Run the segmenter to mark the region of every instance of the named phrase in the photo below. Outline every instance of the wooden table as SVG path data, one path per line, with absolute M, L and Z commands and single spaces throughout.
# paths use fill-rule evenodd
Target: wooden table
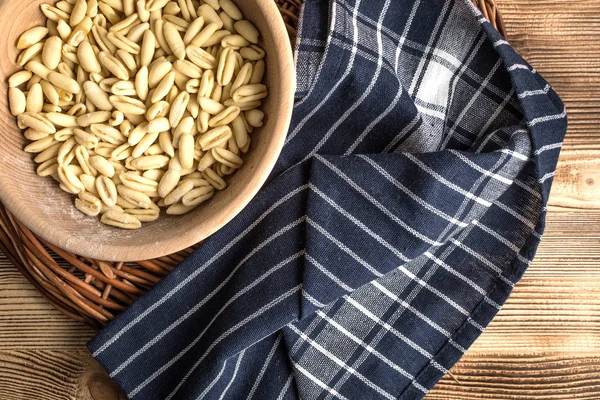
M 511 42 L 557 90 L 565 102 L 569 113 L 570 127 L 555 181 L 546 234 L 536 259 L 504 308 L 481 337 L 452 370 L 452 376 L 445 377 L 430 394 L 427 399 L 600 399 L 600 0 L 577 1 L 569 0 L 497 0 L 504 15 Z M 0 400 L 22 400 L 84 399 L 107 400 L 124 398 L 83 346 L 94 332 L 56 312 L 4 259 L 0 258 Z

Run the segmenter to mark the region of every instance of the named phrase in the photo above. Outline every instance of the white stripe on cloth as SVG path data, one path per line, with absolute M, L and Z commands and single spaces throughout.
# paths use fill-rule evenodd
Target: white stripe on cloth
M 315 155 L 314 158 L 320 161 L 346 182 L 350 186 L 364 197 L 393 221 L 415 237 L 433 246 L 439 246 L 444 244 L 444 243 L 433 240 L 418 231 L 399 218 L 365 190 L 365 189 L 356 183 L 339 169 L 320 155 Z
M 316 260 L 308 254 L 305 254 L 305 258 L 308 262 L 314 266 L 326 276 L 343 289 L 348 292 L 354 291 L 355 289 L 349 286 L 342 281 L 336 276 L 328 270 Z
M 457 86 L 460 81 L 461 76 L 466 73 L 469 75 L 467 71 L 470 71 L 469 67 L 473 61 L 482 45 L 486 42 L 485 36 L 481 35 L 473 50 L 468 54 L 468 58 L 462 62 L 460 67 L 455 73 L 453 77 L 453 81 L 451 91 L 452 98 L 451 96 L 450 102 L 454 101 L 454 97 L 457 92 Z M 446 139 L 450 141 L 450 135 L 446 134 Z M 445 139 L 444 143 L 447 143 Z M 479 77 L 476 73 L 475 75 Z M 462 120 L 462 118 L 459 119 Z
M 290 374 L 290 375 L 286 381 L 278 397 L 277 396 L 277 400 L 283 400 L 289 389 L 293 380 L 293 375 Z
M 244 319 L 225 332 L 214 341 L 203 355 L 191 368 L 171 393 L 167 396 L 166 400 L 171 400 L 195 370 L 208 355 L 219 343 L 249 322 L 255 319 L 287 298 L 295 294 L 301 290 L 301 285 L 296 286 L 296 287 L 281 295 Z M 168 363 L 154 373 L 143 382 L 135 388 L 132 392 L 128 393 L 128 397 L 133 397 L 146 387 L 151 382 L 163 373 L 174 364 L 197 343 L 193 343 L 188 346 Z
M 224 390 L 219 398 L 219 400 L 223 400 L 227 392 L 235 380 L 236 377 L 239 370 L 240 365 L 243 358 L 246 350 L 243 350 L 238 357 L 233 374 L 228 384 Z
M 506 69 L 510 72 L 516 70 L 527 70 L 532 72 L 534 71 L 530 69 L 530 67 L 524 64 L 514 64 L 510 66 Z
M 526 183 L 519 180 L 515 180 L 515 184 L 520 187 L 520 188 L 525 190 L 531 194 L 538 199 L 541 200 L 541 196 L 539 192 L 535 191 L 535 189 L 531 187 L 527 184 Z
M 438 18 L 434 27 L 432 31 L 429 36 L 429 40 L 427 44 L 425 49 L 424 56 L 420 58 L 419 64 L 416 69 L 414 73 L 413 79 L 409 88 L 408 93 L 412 96 L 417 88 L 418 81 L 421 77 L 423 69 L 430 60 L 427 56 L 435 47 L 433 45 L 434 41 L 438 38 L 438 33 L 443 22 L 443 18 Z M 440 16 L 447 13 L 450 2 L 444 2 L 444 6 L 442 8 L 439 12 Z
M 403 266 L 398 268 L 420 285 L 426 288 L 431 292 L 439 297 L 445 301 L 455 309 L 465 316 L 469 316 L 471 314 L 467 310 L 451 299 L 445 294 L 440 291 L 434 287 L 433 287 L 423 280 L 419 278 Z
M 352 258 L 371 273 L 377 277 L 381 277 L 384 275 L 369 264 L 343 243 L 329 232 L 323 227 L 314 221 L 307 217 L 307 223 L 314 228 Z
M 358 371 L 348 365 L 328 350 L 313 340 L 303 332 L 298 329 L 293 325 L 289 325 L 288 328 L 294 332 L 299 336 L 313 348 L 315 349 L 346 371 L 355 376 L 369 387 L 374 390 L 382 396 L 390 400 L 394 400 L 396 397 L 381 388 Z
M 303 286 L 302 293 L 302 297 L 307 299 L 308 301 L 314 305 L 319 308 L 323 308 L 327 305 L 319 301 L 307 292 Z
M 269 365 L 282 339 L 282 333 L 279 333 L 276 340 L 267 356 L 255 381 L 250 391 L 246 400 L 251 400 L 260 384 Z
M 420 2 L 415 2 L 415 5 L 411 11 L 405 27 L 402 34 L 402 39 L 399 40 L 396 50 L 394 68 L 396 75 L 398 75 L 398 64 L 400 55 L 405 42 L 405 38 L 406 38 L 409 32 L 415 17 L 418 6 Z M 396 98 L 399 99 L 402 92 L 400 89 Z
M 486 136 L 481 142 L 477 149 L 475 151 L 476 153 L 480 153 L 482 152 L 484 147 L 491 141 L 492 141 L 502 147 L 506 146 L 508 142 L 504 140 L 499 139 L 497 134 L 498 130 L 489 133 Z M 524 129 L 520 130 L 524 133 L 528 133 L 528 131 Z
M 386 39 L 397 42 L 400 47 L 405 45 L 411 49 L 424 53 L 432 51 L 434 55 L 443 58 L 456 67 L 460 64 L 457 58 L 453 55 L 441 49 L 436 48 L 432 49 L 421 43 L 410 39 L 408 37 L 409 30 L 405 29 L 406 34 L 394 32 L 385 26 L 381 26 L 380 30 L 386 37 Z M 361 23 L 368 27 L 364 30 L 367 30 L 369 25 L 377 29 L 378 21 L 374 20 L 367 15 L 360 12 L 356 14 L 359 18 Z M 340 3 L 347 9 L 352 8 L 354 13 L 354 6 L 343 0 L 337 0 L 336 3 Z M 334 40 L 345 49 L 352 50 L 350 46 L 345 44 L 343 40 L 332 38 Z M 412 20 L 410 14 L 407 24 L 411 24 L 415 17 L 411 11 Z M 394 71 L 390 72 L 396 72 L 398 67 L 394 64 Z M 371 60 L 375 63 L 376 58 L 372 57 Z M 345 32 L 336 32 L 339 34 L 343 34 Z M 397 49 L 394 53 L 400 53 Z M 384 52 L 389 49 L 383 48 Z M 357 52 L 361 52 L 359 48 Z M 362 44 L 365 45 L 364 41 Z
M 555 171 L 547 173 L 539 180 L 539 183 L 543 183 L 542 184 L 549 179 L 553 178 L 555 175 Z
M 449 150 L 449 152 L 457 157 L 466 164 L 475 170 L 502 183 L 506 185 L 512 185 L 514 181 L 510 179 L 496 173 L 493 173 L 481 167 L 470 160 L 461 153 L 455 150 Z
M 321 388 L 325 390 L 341 400 L 350 400 L 340 394 L 336 391 L 325 384 L 300 365 L 296 363 L 292 360 L 291 362 L 294 368 L 309 379 L 312 382 Z
M 213 388 L 218 382 L 222 376 L 227 365 L 227 360 L 225 360 L 221 369 L 215 378 L 211 382 L 202 392 L 198 397 L 197 400 L 200 400 L 204 398 Z
M 396 40 L 399 44 L 405 45 L 411 49 L 424 53 L 431 52 L 432 55 L 439 57 L 447 61 L 456 68 L 462 65 L 470 64 L 469 62 L 463 63 L 453 54 L 450 53 L 444 49 L 438 48 L 432 48 L 422 44 L 422 43 L 409 39 L 408 34 L 404 35 L 397 33 L 385 26 L 383 26 L 381 30 L 388 38 Z M 483 81 L 479 74 L 470 69 L 467 65 L 467 69 L 461 70 L 470 78 L 474 80 L 477 84 L 481 85 Z M 378 23 L 364 14 L 359 12 L 358 15 L 363 23 L 368 24 L 375 27 Z M 506 93 L 501 90 L 497 87 L 490 83 L 488 83 L 488 90 L 501 97 L 505 97 Z M 354 6 L 343 0 L 338 0 L 338 2 L 348 8 L 354 8 Z M 518 102 L 511 102 L 511 104 L 518 107 Z M 397 66 L 394 66 L 394 70 L 397 71 Z M 483 43 L 485 38 L 482 38 L 481 43 Z M 344 47 L 349 49 L 351 47 Z M 478 46 L 476 50 L 480 47 Z
M 320 310 L 316 312 L 319 317 L 328 322 L 328 324 L 347 337 L 382 361 L 387 365 L 400 374 L 406 378 L 414 381 L 415 377 L 399 366 L 393 362 L 384 355 L 378 351 L 374 348 L 367 344 L 344 327 L 321 311 Z M 420 390 L 424 393 L 427 393 L 427 389 L 426 389 L 421 386 Z
M 509 93 L 505 97 L 500 105 L 496 109 L 492 114 L 484 126 L 480 129 L 480 133 L 478 136 L 478 140 L 481 136 L 481 135 L 486 133 L 488 129 L 491 125 L 496 119 L 501 112 L 505 110 L 506 106 L 513 98 L 515 92 L 512 88 Z
M 385 26 L 381 26 L 381 32 L 391 39 L 394 39 L 400 43 L 406 44 L 411 49 L 420 51 L 424 53 L 432 50 L 431 48 L 417 41 L 412 40 L 408 38 L 409 29 L 405 29 L 403 33 L 396 32 Z M 432 53 L 437 56 L 442 56 L 445 58 L 455 66 L 459 66 L 460 62 L 454 55 L 447 52 L 443 49 L 434 48 Z M 360 17 L 361 22 L 372 27 L 377 27 L 377 22 L 364 13 L 359 12 L 356 16 Z M 354 5 L 345 0 L 338 0 L 338 2 L 347 8 L 354 8 Z M 406 23 L 412 25 L 413 20 L 415 19 L 412 10 Z
M 411 260 L 403 254 L 395 247 L 390 244 L 383 238 L 379 235 L 366 226 L 366 225 L 340 206 L 332 199 L 330 198 L 315 186 L 311 184 L 310 187 L 311 190 L 322 198 L 331 206 L 365 232 L 379 243 L 383 245 L 391 251 L 395 255 L 401 260 L 405 262 L 409 262 Z
M 416 104 L 416 107 L 420 113 L 431 116 L 432 117 L 437 118 L 443 121 L 446 115 L 446 114 L 440 111 L 434 110 L 430 108 L 424 106 L 420 104 Z
M 563 144 L 563 142 L 560 142 L 556 143 L 543 146 L 534 152 L 535 155 L 539 155 L 544 152 L 549 150 L 558 149 L 562 148 Z
M 449 342 L 456 348 L 463 353 L 467 350 L 451 339 L 451 333 L 440 326 L 432 320 L 418 310 L 410 304 L 405 301 L 390 291 L 378 282 L 375 281 L 371 284 L 391 299 L 398 303 L 411 312 L 437 331 L 441 333 L 448 338 Z
M 544 95 L 548 93 L 551 88 L 552 87 L 548 84 L 547 83 L 543 89 L 535 90 L 525 91 L 521 93 L 517 94 L 517 97 L 521 99 L 532 96 L 539 95 Z
M 252 257 L 262 249 L 287 232 L 304 222 L 305 218 L 303 217 L 286 226 L 263 241 L 260 245 L 256 247 L 241 260 L 232 271 L 211 293 L 204 297 L 201 301 L 172 323 L 153 339 L 147 343 L 132 355 L 118 367 L 109 374 L 113 378 L 118 374 L 133 361 L 151 347 L 155 345 L 169 333 L 175 329 L 199 310 L 203 306 L 207 303 L 228 283 L 242 266 Z M 292 261 L 303 255 L 303 249 L 302 251 L 284 260 L 278 264 L 240 291 L 226 303 L 221 312 L 233 301 L 253 288 L 274 273 L 285 266 Z M 215 317 L 220 315 L 220 311 Z
M 530 157 L 526 155 L 519 153 L 509 149 L 502 149 L 501 152 L 512 156 L 516 158 L 520 159 L 524 161 L 530 161 Z
M 516 218 L 525 225 L 531 229 L 535 229 L 535 224 L 516 211 L 497 200 L 495 203 L 495 205 L 512 216 Z
M 438 296 L 452 306 L 462 314 L 468 317 L 469 312 L 436 288 L 432 287 L 426 282 L 419 278 L 403 266 L 398 268 L 398 269 L 419 284 Z M 328 232 L 313 221 L 309 219 L 306 220 L 308 224 L 318 229 L 323 234 L 362 265 L 371 271 L 376 270 L 346 246 L 338 240 L 336 239 Z M 382 274 L 378 273 L 378 277 L 384 276 Z
M 476 219 L 473 224 L 492 236 L 493 237 L 515 252 L 517 257 L 524 262 L 530 262 L 519 254 L 520 248 L 502 236 L 498 233 L 486 226 Z
M 503 274 L 501 269 L 484 257 L 482 255 L 463 243 L 455 239 L 450 239 L 452 243 L 466 252 L 476 258 L 486 266 L 498 274 L 501 279 L 510 286 L 513 287 L 515 286 L 515 283 L 506 278 Z
M 564 111 L 559 114 L 550 115 L 542 117 L 535 118 L 527 123 L 528 127 L 533 127 L 539 123 L 548 122 L 553 120 L 564 119 L 566 116 L 566 107 L 562 110 Z
M 470 317 L 468 317 L 467 320 L 470 324 L 476 328 L 481 332 L 483 332 L 485 328 L 480 324 L 475 321 Z
M 407 159 L 408 159 L 414 163 L 437 180 L 451 189 L 461 194 L 467 198 L 472 200 L 486 207 L 489 207 L 493 204 L 489 201 L 481 198 L 461 188 L 448 180 L 439 174 L 412 155 L 407 153 L 406 155 Z
M 220 290 L 232 277 L 251 255 L 249 254 L 219 286 L 194 307 L 173 323 L 152 340 L 146 344 L 131 356 L 109 375 L 114 377 L 138 357 L 147 351 L 148 349 L 156 344 L 170 332 L 175 329 L 217 294 Z M 213 318 L 199 335 L 191 344 L 197 343 L 203 336 L 222 313 L 234 302 L 239 298 L 257 286 L 270 276 L 293 261 L 301 257 L 304 253 L 303 250 L 287 258 L 273 267 L 251 283 L 239 291 L 225 303 L 219 311 L 215 314 Z M 299 224 L 298 222 L 288 225 L 286 231 Z
M 418 113 L 414 119 L 401 130 L 398 134 L 386 147 L 383 151 L 383 153 L 387 153 L 391 152 L 394 147 L 416 126 L 419 121 L 421 121 L 421 117 Z
M 332 36 L 333 31 L 335 28 L 337 11 L 336 13 L 336 2 L 332 2 L 332 6 L 330 27 L 325 44 L 325 50 L 322 57 L 322 60 L 326 60 L 330 49 L 330 44 Z M 311 95 L 317 85 L 318 80 L 322 71 L 322 69 L 326 62 L 321 62 L 317 70 L 310 88 L 305 96 L 297 102 L 296 101 L 295 107 L 305 102 Z M 302 29 L 303 25 L 300 21 L 298 24 L 298 30 L 297 34 L 298 40 L 295 47 L 294 56 L 294 65 L 297 65 L 297 57 L 299 53 L 299 49 L 300 45 L 303 40 Z M 300 17 L 303 18 L 303 13 Z
M 386 322 L 382 320 L 361 304 L 352 298 L 347 296 L 346 301 L 367 317 L 387 331 L 391 333 L 405 343 L 418 352 L 432 363 L 433 366 L 445 374 L 449 371 L 433 360 L 434 355 L 427 351 Z
M 353 32 L 353 44 L 349 62 L 345 71 L 328 93 L 323 99 L 318 106 L 314 107 L 298 124 L 294 130 L 289 134 L 285 142 L 286 145 L 301 131 L 304 126 L 322 107 L 332 96 L 349 75 L 353 68 L 357 50 L 358 30 L 357 15 L 361 0 L 357 0 L 357 4 L 353 12 L 352 20 Z M 333 15 L 337 14 L 335 9 L 336 7 L 336 2 L 333 2 L 333 7 L 332 11 Z M 335 23 L 335 19 L 331 22 Z M 333 29 L 335 29 L 334 25 Z
M 117 341 L 120 337 L 150 314 L 156 309 L 166 302 L 181 289 L 191 282 L 217 260 L 227 252 L 257 226 L 275 210 L 280 206 L 298 194 L 309 188 L 307 184 L 295 189 L 278 200 L 258 218 L 211 258 L 201 267 L 197 269 L 174 288 L 169 291 L 166 295 L 159 299 L 116 333 L 97 350 L 92 355 L 96 357 Z
M 368 134 L 394 109 L 401 98 L 403 93 L 402 87 L 399 87 L 396 96 L 383 113 L 380 114 L 376 119 L 372 121 L 369 125 L 361 134 L 351 146 L 346 150 L 345 155 L 349 155 L 352 154 Z
M 344 210 L 331 199 L 311 184 L 311 190 L 318 194 L 343 215 L 348 218 L 363 230 L 398 257 L 400 260 L 408 262 L 412 261 L 403 255 L 393 246 L 384 239 L 372 231 L 361 222 Z M 432 287 L 426 282 L 419 278 L 403 266 L 397 268 L 407 276 L 439 297 L 465 315 L 469 314 L 461 307 L 455 302 L 438 290 Z M 308 219 L 307 222 L 316 228 L 338 246 L 371 272 L 376 271 L 373 267 L 359 257 L 351 250 L 319 225 Z M 383 276 L 378 273 L 379 277 Z
M 483 84 L 478 87 L 474 95 L 472 95 L 467 105 L 463 107 L 463 109 L 455 121 L 454 121 L 450 130 L 446 135 L 446 139 L 444 141 L 442 145 L 443 148 L 447 147 L 449 141 L 453 138 L 456 132 L 456 128 L 460 124 L 463 119 L 471 110 L 473 106 L 476 102 L 479 96 L 487 86 L 498 69 L 503 63 L 501 59 L 499 59 L 494 66 L 487 75 L 483 82 Z
M 500 147 L 504 147 L 508 145 L 508 141 L 504 140 L 505 139 L 500 139 L 497 133 L 498 131 L 493 132 L 489 133 L 475 152 L 477 153 L 481 153 L 483 148 L 490 140 L 496 142 Z M 522 133 L 529 134 L 528 130 L 524 129 L 518 129 L 510 134 L 510 139 L 517 135 L 524 134 Z M 523 158 L 519 158 L 526 161 L 529 160 L 529 157 L 525 157 Z
M 468 226 L 468 224 L 458 220 L 433 206 L 414 193 L 400 182 L 392 176 L 379 165 L 367 156 L 363 155 L 358 156 L 364 160 L 396 187 L 406 194 L 424 208 L 428 210 L 449 222 L 458 226 L 459 227 L 464 228 Z
M 397 307 L 394 302 L 376 301 L 374 307 L 380 315 L 387 314 L 389 311 L 394 310 L 392 314 L 387 316 L 386 321 L 390 324 L 396 323 L 403 315 L 405 309 Z M 375 348 L 378 347 L 387 336 L 387 331 L 380 329 L 378 331 L 374 330 L 369 334 L 365 331 L 362 332 L 364 342 Z M 362 347 L 357 347 L 350 353 L 344 352 L 347 354 L 353 354 L 352 368 L 356 370 L 360 368 L 370 357 L 372 354 Z M 352 307 L 340 307 L 333 316 L 342 323 L 347 322 L 349 317 L 356 316 L 359 312 Z M 336 376 L 337 380 L 334 387 L 337 390 L 345 385 L 345 384 L 354 377 L 349 373 L 345 372 L 342 377 Z M 334 346 L 341 342 L 339 336 L 336 334 L 332 336 Z M 366 300 L 368 302 L 370 301 L 364 298 L 361 293 L 365 290 L 359 290 L 360 301 Z M 339 318 L 343 314 L 347 315 L 348 311 L 350 315 L 344 318 Z M 332 400 L 329 395 L 324 400 Z M 350 349 L 346 344 L 345 348 L 349 351 Z M 415 299 L 412 296 L 411 300 Z
M 482 288 L 470 279 L 462 274 L 451 267 L 446 263 L 428 252 L 424 252 L 425 256 L 432 260 L 432 261 L 463 281 L 480 294 L 484 296 L 484 299 L 499 310 L 502 307 L 487 297 L 487 292 Z
M 305 157 L 303 161 L 307 160 L 317 153 L 334 134 L 342 123 L 367 99 L 378 80 L 381 72 L 383 60 L 383 54 L 382 50 L 383 46 L 381 34 L 381 30 L 382 24 L 389 7 L 391 0 L 385 0 L 385 2 L 377 24 L 377 31 L 378 57 L 376 70 L 372 79 L 369 85 L 364 92 L 344 113 L 333 125 L 312 150 Z

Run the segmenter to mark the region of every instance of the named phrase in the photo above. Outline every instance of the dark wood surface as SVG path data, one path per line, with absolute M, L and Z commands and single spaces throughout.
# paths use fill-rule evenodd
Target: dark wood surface
M 546 234 L 536 259 L 499 315 L 464 357 L 429 395 L 427 399 L 600 399 L 600 39 L 600 0 L 579 1 L 555 0 L 498 0 L 512 43 L 557 90 L 567 105 L 570 127 L 554 186 Z M 58 313 L 0 256 L 0 400 L 119 399 L 119 391 L 85 349 L 84 344 L 92 335 L 92 331 Z

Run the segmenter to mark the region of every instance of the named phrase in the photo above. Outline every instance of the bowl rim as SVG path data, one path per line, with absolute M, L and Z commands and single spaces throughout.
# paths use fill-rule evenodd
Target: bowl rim
M 222 209 L 220 213 L 205 224 L 200 224 L 182 237 L 162 237 L 154 242 L 138 246 L 122 246 L 111 244 L 90 245 L 89 238 L 77 235 L 56 235 L 54 226 L 45 219 L 36 218 L 26 206 L 22 205 L 11 191 L 0 190 L 0 200 L 9 212 L 34 234 L 40 238 L 64 250 L 80 256 L 107 261 L 118 261 L 129 262 L 159 258 L 183 250 L 201 242 L 219 230 L 236 217 L 254 198 L 265 183 L 276 163 L 283 148 L 291 120 L 296 82 L 296 76 L 292 48 L 289 44 L 289 36 L 276 4 L 273 0 L 253 0 L 264 18 L 266 29 L 277 43 L 284 38 L 286 46 L 278 45 L 274 46 L 276 54 L 271 55 L 278 63 L 282 75 L 290 78 L 279 82 L 280 96 L 282 105 L 277 109 L 281 111 L 277 116 L 272 131 L 280 133 L 269 142 L 269 149 L 257 164 L 251 182 Z M 0 188 L 5 184 L 4 177 L 0 173 Z M 0 11 L 5 7 L 0 6 Z

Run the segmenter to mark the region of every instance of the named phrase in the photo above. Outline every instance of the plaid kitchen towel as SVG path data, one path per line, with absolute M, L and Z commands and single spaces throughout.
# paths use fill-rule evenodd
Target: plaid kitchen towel
M 547 200 L 566 126 L 565 108 L 554 91 L 509 45 L 468 0 L 306 0 L 296 52 L 298 77 L 297 101 L 286 146 L 268 184 L 239 216 L 203 244 L 195 253 L 89 343 L 90 350 L 132 399 L 414 399 L 423 397 L 461 356 L 494 317 L 531 261 L 542 236 Z

